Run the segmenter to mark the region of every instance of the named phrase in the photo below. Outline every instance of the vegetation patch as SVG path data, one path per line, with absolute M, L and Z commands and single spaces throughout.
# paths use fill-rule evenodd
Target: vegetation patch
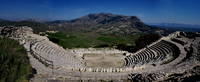
M 23 46 L 19 45 L 20 44 L 16 41 L 6 38 L 0 38 L 0 46 L 1 44 L 0 49 L 0 82 L 28 82 L 28 77 L 29 79 L 30 74 L 32 74 L 32 69 L 27 56 L 26 51 Z
M 53 42 L 56 43 L 61 46 L 65 48 L 90 48 L 88 47 L 96 48 L 109 47 L 113 47 L 117 46 L 121 44 L 126 45 L 131 45 L 131 46 L 135 45 L 135 41 L 139 36 L 139 34 L 133 35 L 121 36 L 107 35 L 103 35 L 95 33 L 68 33 L 59 32 L 55 33 L 46 33 L 48 34 L 48 38 Z

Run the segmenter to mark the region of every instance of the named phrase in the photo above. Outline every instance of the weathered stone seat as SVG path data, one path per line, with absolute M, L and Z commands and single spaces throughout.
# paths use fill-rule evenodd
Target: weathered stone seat
M 162 40 L 160 41 L 155 44 L 145 48 L 145 49 L 140 51 L 137 53 L 130 56 L 127 56 L 125 59 L 125 66 L 143 65 L 144 64 L 151 63 L 155 63 L 163 60 L 168 56 L 172 56 L 177 53 L 175 53 L 175 52 L 177 48 L 177 47 L 174 46 L 176 45 L 173 45 L 166 41 Z
M 44 42 L 37 42 L 34 44 L 33 45 L 31 49 L 33 49 L 31 50 L 38 54 L 42 57 L 48 59 L 46 60 L 51 60 L 53 61 L 55 65 L 60 65 L 60 64 L 64 66 L 73 66 L 77 67 L 75 66 L 79 67 L 83 66 L 81 62 L 81 60 L 76 59 L 75 56 L 69 53 L 65 52 L 65 50 L 63 50 L 60 48 L 52 47 L 55 46 Z

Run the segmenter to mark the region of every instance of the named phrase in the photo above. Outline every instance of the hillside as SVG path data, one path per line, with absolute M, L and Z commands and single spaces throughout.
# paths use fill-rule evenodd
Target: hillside
M 19 44 L 18 42 L 11 39 L 6 38 L 2 38 L 0 37 L 0 67 L 0 82 L 28 82 L 29 77 L 30 79 L 29 75 L 32 74 L 31 67 L 30 63 L 29 62 L 28 57 L 26 53 L 26 51 L 24 47 L 20 45 Z
M 118 15 L 107 13 L 98 13 L 96 14 L 90 14 L 76 19 L 70 20 L 56 20 L 58 21 L 47 22 L 48 25 L 50 30 L 55 30 L 60 32 L 56 33 L 47 33 L 50 40 L 64 47 L 65 48 L 79 48 L 98 47 L 113 47 L 123 49 L 130 51 L 136 51 L 132 49 L 135 45 L 135 41 L 140 37 L 142 37 L 142 35 L 149 34 L 154 34 L 159 33 L 157 34 L 162 34 L 166 33 L 165 31 L 154 27 L 151 27 L 143 23 L 140 19 L 135 16 L 130 16 Z
M 27 26 L 31 27 L 34 31 L 34 33 L 38 33 L 42 32 L 45 34 L 47 34 L 49 39 L 55 43 L 59 44 L 60 45 L 65 48 L 78 48 L 99 47 L 116 47 L 121 49 L 122 48 L 124 49 L 135 46 L 135 41 L 141 36 L 145 34 L 156 34 L 154 33 L 162 34 L 166 33 L 164 30 L 149 26 L 143 23 L 140 19 L 135 16 L 130 16 L 118 15 L 107 13 L 98 13 L 96 14 L 90 14 L 76 19 L 70 20 L 62 20 L 47 22 L 39 22 L 31 20 L 21 21 L 18 22 L 14 21 L 2 21 L 0 22 L 0 26 Z M 59 31 L 56 33 L 49 33 L 46 31 Z
M 28 20 L 30 21 L 25 20 L 27 21 L 15 21 L 3 20 L 4 19 L 0 20 L 0 27 L 9 26 L 27 26 L 32 27 L 32 30 L 33 28 L 35 33 L 44 32 L 50 29 L 48 28 L 49 26 L 47 24 L 34 21 Z

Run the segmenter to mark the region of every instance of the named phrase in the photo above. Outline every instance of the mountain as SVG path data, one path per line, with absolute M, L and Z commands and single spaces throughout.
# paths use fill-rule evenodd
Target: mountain
M 85 32 L 92 33 L 104 34 L 115 35 L 130 35 L 138 33 L 155 33 L 166 34 L 166 32 L 165 30 L 144 24 L 140 19 L 135 16 L 129 16 L 119 15 L 108 13 L 96 13 L 94 14 L 89 14 L 85 16 L 71 20 L 60 20 L 45 22 L 41 21 L 43 22 L 33 19 L 29 19 L 21 21 L 8 21 L 0 20 L 0 26 L 29 26 L 33 28 L 36 33 L 43 32 L 49 30 L 55 30 L 65 32 L 72 32 L 76 33 L 81 32 L 81 33 Z
M 0 23 L 2 21 L 4 21 L 4 19 L 0 19 Z
M 1 19 L 0 17 L 0 22 L 5 22 L 10 20 Z
M 37 19 L 29 18 L 30 19 L 19 20 L 19 22 L 24 21 L 32 22 L 45 23 L 46 21 L 41 19 Z
M 84 16 L 81 17 L 76 19 L 70 20 L 60 20 L 48 22 L 46 23 L 50 25 L 51 29 L 52 28 L 63 31 L 70 31 L 74 30 L 79 31 L 90 31 L 105 34 L 118 34 L 116 35 L 127 34 L 143 33 L 150 32 L 163 32 L 163 30 L 156 28 L 152 28 L 152 27 L 145 24 L 138 18 L 135 16 L 129 16 L 119 15 L 108 13 L 97 13 L 95 14 L 91 14 Z M 59 27 L 61 28 L 58 28 Z
M 174 31 L 180 31 L 193 32 L 200 32 L 200 25 L 185 24 L 176 23 L 152 23 L 148 25 L 153 26 L 155 26 L 161 28 L 163 28 Z

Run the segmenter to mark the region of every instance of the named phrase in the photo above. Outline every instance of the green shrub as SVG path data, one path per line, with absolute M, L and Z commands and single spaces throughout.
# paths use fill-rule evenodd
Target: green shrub
M 26 52 L 26 51 L 23 46 L 19 45 L 19 43 L 17 41 L 6 38 L 0 38 L 0 46 L 1 44 L 0 49 L 0 82 L 28 82 L 28 77 L 31 73 L 31 66 L 28 59 Z

